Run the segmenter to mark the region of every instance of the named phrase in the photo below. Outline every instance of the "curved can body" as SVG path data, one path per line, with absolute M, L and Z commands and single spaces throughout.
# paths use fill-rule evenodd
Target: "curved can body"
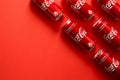
M 55 0 L 32 0 L 37 6 L 50 16 L 53 20 L 57 21 L 58 20 L 62 17 L 63 13 L 63 9 L 57 5 L 54 1 Z
M 66 0 L 66 4 L 67 2 L 69 6 L 70 4 L 70 6 L 76 13 L 84 18 L 86 19 L 84 20 L 89 20 L 93 18 L 95 14 L 95 13 L 91 7 L 87 4 L 85 0 Z
M 63 29 L 62 30 L 66 33 L 75 41 L 82 47 L 88 51 L 91 51 L 95 46 L 95 42 L 88 36 L 86 31 L 75 22 L 74 22 L 70 19 L 68 19 L 63 27 Z
M 101 6 L 101 7 L 107 14 L 116 19 L 120 19 L 120 5 L 115 1 L 117 0 L 99 0 L 97 1 Z
M 101 18 L 99 19 L 94 23 L 93 28 L 96 32 L 100 33 L 100 34 L 103 38 L 104 40 L 113 45 L 116 49 L 120 50 L 120 37 L 117 30 L 115 29 L 105 21 Z
M 102 50 L 100 50 L 95 54 L 94 58 L 95 62 L 97 62 L 99 64 L 108 72 L 118 79 L 120 79 L 120 62 L 113 57 L 110 57 L 108 53 L 107 53 L 101 49 Z

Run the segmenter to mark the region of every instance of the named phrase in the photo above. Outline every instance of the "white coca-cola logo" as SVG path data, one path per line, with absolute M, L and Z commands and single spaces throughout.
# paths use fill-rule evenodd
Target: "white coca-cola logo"
M 85 0 L 78 0 L 75 4 L 71 5 L 71 8 L 75 11 L 79 10 L 85 3 Z
M 112 72 L 116 70 L 118 68 L 119 64 L 120 64 L 118 60 L 116 60 L 113 58 L 112 57 L 112 62 L 109 67 L 105 67 L 105 68 L 108 72 Z
M 104 35 L 103 36 L 104 39 L 108 41 L 114 39 L 114 37 L 119 33 L 112 27 L 111 26 L 111 30 L 108 34 Z
M 50 5 L 55 1 L 53 0 L 44 0 L 44 1 L 41 6 L 42 9 L 45 10 L 49 7 L 50 7 Z
M 116 1 L 114 0 L 109 0 L 107 3 L 102 5 L 102 8 L 106 11 L 111 9 L 116 3 Z
M 79 42 L 80 40 L 84 38 L 84 36 L 88 33 L 84 30 L 82 30 L 84 29 L 80 27 L 79 30 L 78 34 L 76 34 L 75 39 L 74 37 L 75 41 Z

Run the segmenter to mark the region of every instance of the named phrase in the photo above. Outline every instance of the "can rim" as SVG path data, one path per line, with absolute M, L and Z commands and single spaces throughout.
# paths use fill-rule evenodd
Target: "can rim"
M 95 27 L 97 25 L 100 20 L 102 20 L 102 18 L 99 18 L 93 25 L 92 27 Z
M 63 11 L 56 17 L 55 21 L 57 21 L 63 16 L 64 12 Z
M 61 27 L 65 27 L 66 25 L 71 23 L 71 19 L 70 18 L 66 20 L 64 25 Z
M 94 60 L 95 59 L 100 55 L 103 54 L 103 49 L 101 49 L 97 52 L 96 53 L 94 56 Z

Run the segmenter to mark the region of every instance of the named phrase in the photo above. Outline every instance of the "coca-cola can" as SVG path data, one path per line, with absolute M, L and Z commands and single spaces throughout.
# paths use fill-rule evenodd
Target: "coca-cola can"
M 58 20 L 62 17 L 63 13 L 63 9 L 54 2 L 54 0 L 32 0 L 37 6 L 50 16 L 53 20 L 57 21 Z
M 107 15 L 111 16 L 111 17 L 116 19 L 120 19 L 120 5 L 115 1 L 117 0 L 100 0 L 96 1 L 101 5 L 101 7 L 107 14 Z
M 109 53 L 107 53 L 102 49 L 100 49 L 96 54 L 95 52 L 94 58 L 95 62 L 99 64 L 108 72 L 118 79 L 120 79 L 120 62 L 113 57 L 110 57 Z
M 120 50 L 120 37 L 117 30 L 115 29 L 109 24 L 104 20 L 102 19 L 104 18 L 100 18 L 94 23 L 93 27 L 93 31 L 94 30 L 100 34 L 106 42 L 107 42 L 112 45 L 117 49 Z
M 62 29 L 67 35 L 68 35 L 82 47 L 88 51 L 91 51 L 95 46 L 95 42 L 88 36 L 86 31 L 81 27 L 76 23 L 78 22 L 75 22 L 70 19 L 68 19 Z
M 66 0 L 66 3 L 68 3 L 68 6 L 69 4 L 72 9 L 73 10 L 79 15 L 85 19 L 85 20 L 89 20 L 93 18 L 95 14 L 95 13 L 91 7 L 87 4 L 85 0 Z

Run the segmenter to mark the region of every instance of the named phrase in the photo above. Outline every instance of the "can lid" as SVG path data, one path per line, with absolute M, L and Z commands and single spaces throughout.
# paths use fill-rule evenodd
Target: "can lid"
M 63 27 L 62 28 L 65 32 L 69 33 L 75 26 L 76 28 L 77 22 L 72 21 L 70 18 L 69 18 L 65 23 Z
M 71 22 L 71 19 L 70 18 L 68 19 L 67 20 L 63 26 L 64 27 L 68 26 Z
M 63 28 L 62 26 L 63 31 L 68 32 L 72 29 L 68 28 L 72 25 L 70 25 L 71 23 L 71 19 L 70 18 L 68 19 L 67 20 L 63 26 Z

